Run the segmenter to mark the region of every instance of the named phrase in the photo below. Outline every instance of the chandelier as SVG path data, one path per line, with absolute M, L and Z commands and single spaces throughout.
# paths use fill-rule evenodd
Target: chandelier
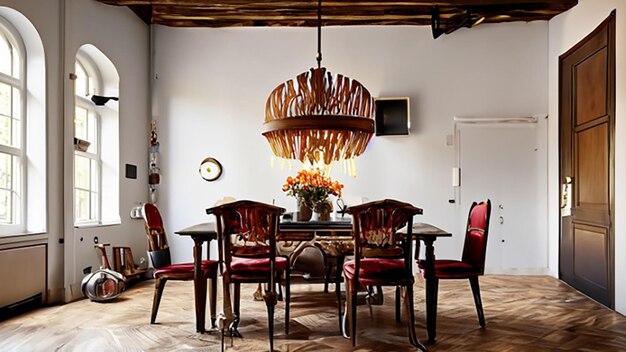
M 268 141 L 274 154 L 278 157 L 310 162 L 312 164 L 322 162 L 328 165 L 333 161 L 353 159 L 363 153 L 374 132 L 374 102 L 369 92 L 360 82 L 340 74 L 334 76 L 321 65 L 321 0 L 318 1 L 317 66 L 279 85 L 272 91 L 267 100 L 263 135 Z

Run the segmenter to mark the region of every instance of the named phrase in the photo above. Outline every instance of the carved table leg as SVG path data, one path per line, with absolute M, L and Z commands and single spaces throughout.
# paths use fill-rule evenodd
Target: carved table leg
M 196 318 L 196 331 L 203 334 L 205 330 L 206 296 L 207 290 L 207 283 L 205 278 L 203 277 L 201 268 L 202 256 L 202 245 L 204 241 L 198 238 L 194 238 L 194 295 Z
M 438 291 L 438 280 L 434 274 L 434 265 L 435 259 L 433 242 L 435 241 L 431 239 L 424 239 L 426 249 L 425 254 L 425 275 L 426 297 L 426 313 L 427 321 L 428 343 L 431 344 L 435 343 L 436 338 L 437 301 Z

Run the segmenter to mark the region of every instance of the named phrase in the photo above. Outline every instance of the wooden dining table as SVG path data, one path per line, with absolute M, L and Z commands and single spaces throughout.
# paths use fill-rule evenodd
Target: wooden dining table
M 426 298 L 426 323 L 429 343 L 434 343 L 436 335 L 437 298 L 437 284 L 435 283 L 434 270 L 435 257 L 434 250 L 434 242 L 440 237 L 452 237 L 451 233 L 426 223 L 414 223 L 412 227 L 412 234 L 416 240 L 420 240 L 425 244 L 424 271 Z M 332 240 L 333 234 L 345 237 L 346 232 L 350 232 L 352 228 L 351 222 L 344 219 L 330 221 L 312 221 L 306 222 L 283 220 L 279 225 L 278 241 L 307 241 L 315 240 L 317 232 L 331 234 L 324 237 L 328 240 Z M 194 242 L 194 267 L 195 273 L 200 273 L 200 267 L 202 259 L 202 247 L 204 242 L 209 242 L 217 238 L 215 223 L 209 222 L 192 226 L 175 232 L 181 236 L 189 236 Z M 198 332 L 205 332 L 206 296 L 206 281 L 200 274 L 194 274 L 194 295 L 196 318 L 196 327 Z M 336 283 L 340 282 L 341 271 L 337 269 Z M 207 249 L 207 256 L 211 253 Z M 215 317 L 211 317 L 213 323 Z M 215 329 L 214 323 L 211 328 Z

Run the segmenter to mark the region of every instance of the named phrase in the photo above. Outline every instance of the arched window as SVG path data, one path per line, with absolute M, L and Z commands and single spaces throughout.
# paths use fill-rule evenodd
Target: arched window
M 119 213 L 119 109 L 117 98 L 119 91 L 119 76 L 113 63 L 101 51 L 91 44 L 84 44 L 78 51 L 75 62 L 74 77 L 75 102 L 73 127 L 74 147 L 74 225 L 78 227 L 100 225 L 119 224 L 121 220 Z M 97 99 L 93 100 L 94 96 L 116 97 L 104 103 Z
M 100 82 L 99 73 L 95 64 L 91 63 L 88 57 L 78 56 L 75 63 L 75 101 L 74 134 L 75 155 L 74 160 L 74 176 L 75 224 L 96 223 L 101 221 L 100 206 L 101 183 L 100 178 L 101 162 L 99 140 L 100 142 L 100 119 L 94 104 L 89 98 L 95 94 L 100 94 Z
M 0 226 L 0 233 L 16 233 L 23 232 L 26 228 L 24 219 L 25 207 L 25 184 L 26 177 L 25 160 L 26 118 L 25 109 L 26 83 L 24 78 L 25 72 L 24 47 L 17 31 L 6 21 L 0 17 Z

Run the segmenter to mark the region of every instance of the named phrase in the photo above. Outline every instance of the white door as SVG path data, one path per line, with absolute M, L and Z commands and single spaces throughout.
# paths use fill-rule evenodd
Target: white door
M 511 273 L 518 269 L 522 271 L 531 269 L 529 273 L 535 273 L 534 269 L 545 268 L 547 261 L 547 244 L 545 223 L 540 213 L 545 207 L 546 192 L 540 196 L 544 176 L 538 173 L 540 168 L 545 174 L 545 167 L 540 167 L 539 163 L 541 159 L 538 147 L 538 132 L 537 123 L 522 123 L 476 124 L 458 123 L 457 128 L 459 143 L 459 165 L 461 169 L 460 197 L 459 216 L 459 234 L 463 234 L 470 205 L 474 201 L 480 201 L 489 198 L 492 202 L 492 209 L 486 259 L 486 273 Z

